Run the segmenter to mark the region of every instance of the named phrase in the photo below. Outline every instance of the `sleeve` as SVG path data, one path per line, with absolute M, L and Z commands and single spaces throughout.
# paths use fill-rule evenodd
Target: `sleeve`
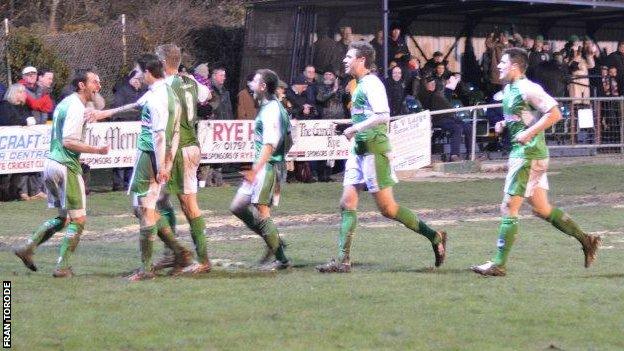
M 540 85 L 533 83 L 529 83 L 525 88 L 523 94 L 524 99 L 534 108 L 541 112 L 542 114 L 547 112 L 554 107 L 558 105 L 555 99 L 548 95 Z
M 272 102 L 263 112 L 261 118 L 263 125 L 263 137 L 262 135 L 263 144 L 271 144 L 275 149 L 278 145 L 281 136 L 280 123 L 280 112 L 279 107 L 276 103 Z
M 72 103 L 69 107 L 66 114 L 62 132 L 63 139 L 66 139 L 82 141 L 82 131 L 84 123 L 84 108 L 77 103 Z
M 198 82 L 193 78 L 192 78 L 194 81 L 197 87 L 197 95 L 198 101 L 199 103 L 203 103 L 207 102 L 207 101 L 210 96 L 210 92 L 209 88 L 205 85 Z
M 53 107 L 54 105 L 50 95 L 46 94 L 43 95 L 39 98 L 35 98 L 28 94 L 27 93 L 26 103 L 31 110 L 40 111 L 40 112 L 49 113 L 53 111 Z
M 378 79 L 372 78 L 366 88 L 366 94 L 367 98 L 372 111 L 377 114 L 386 113 L 390 112 L 387 95 L 385 87 L 382 82 Z

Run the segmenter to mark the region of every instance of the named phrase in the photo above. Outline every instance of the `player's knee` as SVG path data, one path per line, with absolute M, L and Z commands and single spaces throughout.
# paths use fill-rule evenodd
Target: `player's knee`
M 383 205 L 379 205 L 379 209 L 382 215 L 387 218 L 394 219 L 394 218 L 396 215 L 397 210 L 395 207 L 395 206 L 385 204 Z
M 536 216 L 544 219 L 548 218 L 550 214 L 550 209 L 549 209 L 545 207 L 533 207 L 532 209 L 532 213 Z
M 507 216 L 510 214 L 510 210 L 509 203 L 507 202 L 502 202 L 500 206 L 500 212 L 502 216 Z

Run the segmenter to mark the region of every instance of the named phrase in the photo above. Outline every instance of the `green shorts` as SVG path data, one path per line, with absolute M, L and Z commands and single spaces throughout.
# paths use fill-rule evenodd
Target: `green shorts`
M 279 203 L 281 188 L 285 173 L 285 162 L 277 162 L 275 163 L 267 163 L 263 169 L 256 175 L 256 178 L 253 184 L 246 181 L 243 181 L 242 185 L 238 188 L 238 193 L 244 195 L 251 196 L 251 204 L 269 205 L 269 206 L 273 205 L 277 206 Z
M 346 161 L 343 186 L 352 185 L 364 184 L 369 192 L 377 192 L 385 188 L 393 186 L 399 182 L 392 167 L 388 153 L 368 153 L 361 155 L 351 153 Z
M 70 218 L 78 218 L 86 215 L 86 198 L 84 182 L 81 174 L 74 173 L 66 166 L 53 160 L 46 159 L 44 166 L 44 182 L 47 195 L 48 208 L 57 208 L 65 211 L 69 214 Z
M 171 172 L 171 178 L 167 184 L 166 191 L 171 194 L 193 194 L 197 193 L 198 189 L 197 171 L 200 163 L 201 155 L 199 147 L 195 145 L 191 145 L 185 147 L 179 148 L 174 159 Z
M 161 186 L 156 179 L 156 167 L 155 154 L 152 152 L 148 152 L 139 150 L 131 179 L 129 192 L 132 192 L 133 198 L 133 206 L 137 206 L 154 209 L 157 201 L 160 195 Z
M 534 160 L 530 160 L 519 158 L 510 158 L 508 162 L 508 172 L 506 178 L 504 189 L 504 193 L 513 196 L 518 196 L 529 197 L 533 195 L 535 188 L 541 188 L 545 190 L 549 189 L 547 177 L 547 174 L 549 159 Z

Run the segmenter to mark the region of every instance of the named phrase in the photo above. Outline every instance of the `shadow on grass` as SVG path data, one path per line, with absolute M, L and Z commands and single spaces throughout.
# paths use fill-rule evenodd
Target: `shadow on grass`
M 582 277 L 587 279 L 590 278 L 598 278 L 615 279 L 619 279 L 624 278 L 624 273 L 610 273 L 606 274 L 592 274 Z

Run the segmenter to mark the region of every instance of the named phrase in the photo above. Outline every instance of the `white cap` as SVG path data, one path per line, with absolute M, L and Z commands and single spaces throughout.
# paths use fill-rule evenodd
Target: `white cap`
M 22 75 L 25 75 L 31 73 L 37 73 L 37 69 L 35 67 L 31 66 L 26 66 L 22 71 Z

